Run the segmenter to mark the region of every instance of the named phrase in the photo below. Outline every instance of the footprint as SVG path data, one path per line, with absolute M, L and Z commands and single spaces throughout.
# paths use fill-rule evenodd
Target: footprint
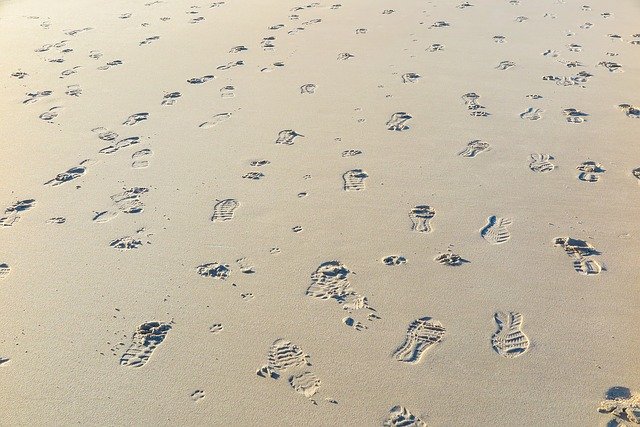
M 445 334 L 445 328 L 438 322 L 429 317 L 423 317 L 413 321 L 409 324 L 404 342 L 394 351 L 393 356 L 398 361 L 414 364 L 419 363 L 426 350 L 433 345 L 442 341 Z
M 49 224 L 63 224 L 66 222 L 66 218 L 64 217 L 51 217 L 53 218 L 49 218 L 46 222 Z
M 639 181 L 640 179 L 640 167 L 637 168 L 632 170 L 632 175 L 638 179 Z
M 52 95 L 53 91 L 47 90 L 43 91 L 39 91 L 30 93 L 26 93 L 27 97 L 22 103 L 25 104 L 31 104 L 36 102 L 42 98 L 45 97 Z
M 640 108 L 638 108 L 632 105 L 628 104 L 620 104 L 619 107 L 624 112 L 627 117 L 632 118 L 640 118 Z
M 212 222 L 227 221 L 233 219 L 234 213 L 236 209 L 241 205 L 237 200 L 233 199 L 224 199 L 217 202 L 214 207 L 213 213 L 211 219 Z
M 416 83 L 421 77 L 419 74 L 415 73 L 406 73 L 401 76 L 403 83 Z
M 235 92 L 234 94 L 235 87 L 231 85 L 227 85 L 220 89 L 221 98 L 226 99 L 235 97 Z
M 387 130 L 394 131 L 404 131 L 409 129 L 410 127 L 404 124 L 413 117 L 405 112 L 397 112 L 392 114 L 390 119 L 386 123 Z
M 611 387 L 608 391 L 605 397 L 606 399 L 601 402 L 597 410 L 601 413 L 606 414 L 611 414 L 615 417 L 606 425 L 611 427 L 620 426 L 624 426 L 628 423 L 640 424 L 640 395 L 631 393 L 629 389 L 625 387 Z
M 436 28 L 442 28 L 449 27 L 450 25 L 448 22 L 444 21 L 437 21 L 428 27 L 429 29 Z
M 243 176 L 242 174 L 242 178 L 246 179 L 255 180 L 259 180 L 265 176 L 265 174 L 261 172 L 257 171 L 251 171 L 247 173 L 246 172 Z
M 167 93 L 163 96 L 163 100 L 161 101 L 161 105 L 167 106 L 171 106 L 175 104 L 178 98 L 179 98 L 183 95 L 179 92 L 169 92 L 171 93 Z
M 431 52 L 444 51 L 445 47 L 443 44 L 436 43 L 431 45 L 426 49 L 426 51 Z
M 0 218 L 0 227 L 7 227 L 11 226 L 21 219 L 20 213 L 32 209 L 35 205 L 35 199 L 27 199 L 23 200 L 20 200 L 7 207 L 4 212 L 4 216 Z
M 466 148 L 458 153 L 459 156 L 464 157 L 472 158 L 479 154 L 483 152 L 490 151 L 491 148 L 489 143 L 481 140 L 473 140 L 468 143 Z
M 404 264 L 408 261 L 406 259 L 404 256 L 396 255 L 392 255 L 384 258 L 382 260 L 383 263 L 388 266 L 396 266 Z
M 521 329 L 523 321 L 523 317 L 520 313 L 514 312 L 505 313 L 503 312 L 496 312 L 494 318 L 497 324 L 498 328 L 492 337 L 492 345 L 494 350 L 501 356 L 509 358 L 517 357 L 526 352 L 529 347 L 530 343 L 528 338 Z
M 490 244 L 501 244 L 506 242 L 511 238 L 508 228 L 512 224 L 512 220 L 508 218 L 499 218 L 495 216 L 490 216 L 488 219 L 488 223 L 480 232 L 481 236 Z
M 294 139 L 299 136 L 304 137 L 304 135 L 300 134 L 293 130 L 287 129 L 288 130 L 283 130 L 278 133 L 278 136 L 275 142 L 276 144 L 289 145 L 293 145 L 294 143 Z
M 196 390 L 190 394 L 190 396 L 191 400 L 196 401 L 196 402 L 204 398 L 205 398 L 205 394 L 204 390 Z
M 417 205 L 410 211 L 409 216 L 411 220 L 412 224 L 412 231 L 420 232 L 425 233 L 429 233 L 433 231 L 430 224 L 430 220 L 434 217 L 436 213 L 435 209 L 427 205 Z
M 592 161 L 586 161 L 578 165 L 576 169 L 581 172 L 577 177 L 582 181 L 593 183 L 597 182 L 600 178 L 600 174 L 604 173 L 605 171 L 599 163 Z
M 506 61 L 501 61 L 495 68 L 498 70 L 507 70 L 515 66 L 515 64 L 514 62 L 505 60 Z
M 554 157 L 548 154 L 535 153 L 530 155 L 530 159 L 529 168 L 533 171 L 539 173 L 544 173 L 549 172 L 555 169 L 555 165 L 549 160 L 554 160 Z
M 107 70 L 113 67 L 120 65 L 121 65 L 124 63 L 120 60 L 112 60 L 114 61 L 107 62 L 105 65 L 97 67 L 97 69 L 102 71 Z
M 92 129 L 92 132 L 97 133 L 98 137 L 100 140 L 109 141 L 115 140 L 118 136 L 118 134 L 107 129 L 103 127 L 99 127 Z
M 217 324 L 213 324 L 209 329 L 209 333 L 210 332 L 213 334 L 217 334 L 223 331 L 223 325 L 219 323 L 215 323 Z
M 58 78 L 62 79 L 74 74 L 76 74 L 78 69 L 83 68 L 80 66 L 76 66 L 70 69 L 64 70 L 60 73 L 60 77 Z
M 349 53 L 343 52 L 345 53 L 341 53 L 337 56 L 337 60 L 347 60 L 356 56 L 354 55 Z
M 361 191 L 365 189 L 365 179 L 368 178 L 368 174 L 364 170 L 360 169 L 354 169 L 348 171 L 343 174 L 343 182 L 344 180 L 343 189 L 346 191 Z
M 128 147 L 132 145 L 135 145 L 141 142 L 139 137 L 133 136 L 135 137 L 128 137 L 121 140 L 112 145 L 103 148 L 98 152 L 101 154 L 113 154 L 120 150 L 120 149 Z
M 257 376 L 270 377 L 277 380 L 281 375 L 279 371 L 283 372 L 289 369 L 310 366 L 312 364 L 308 361 L 309 356 L 303 352 L 300 347 L 287 340 L 282 339 L 278 339 L 269 347 L 268 358 L 268 364 L 257 371 Z
M 143 112 L 141 113 L 136 113 L 131 115 L 122 123 L 123 125 L 132 126 L 137 124 L 142 121 L 147 120 L 149 116 L 149 113 Z
M 448 266 L 460 266 L 464 263 L 470 262 L 461 257 L 460 255 L 448 251 L 439 255 L 433 259 L 440 264 Z
M 3 279 L 5 279 L 10 273 L 11 269 L 9 265 L 5 263 L 0 263 L 0 280 Z
M 155 321 L 145 323 L 138 327 L 133 336 L 131 345 L 124 353 L 120 359 L 120 366 L 141 367 L 145 365 L 155 350 L 165 339 L 172 327 L 170 323 L 164 322 L 156 322 Z
M 408 411 L 404 406 L 396 405 L 390 409 L 387 417 L 383 423 L 383 427 L 426 427 L 427 425 L 425 422 Z
M 131 165 L 133 169 L 140 169 L 148 167 L 149 163 L 147 159 L 153 155 L 153 151 L 150 149 L 143 149 L 133 153 L 131 157 L 134 160 Z
M 318 377 L 313 373 L 305 369 L 310 366 L 309 356 L 302 351 L 300 347 L 287 340 L 282 339 L 278 339 L 270 346 L 268 354 L 268 364 L 257 370 L 257 375 L 264 378 L 271 378 L 277 380 L 287 371 L 293 372 L 288 378 L 288 382 L 294 391 L 303 395 L 308 398 L 311 398 L 318 393 L 321 383 Z
M 229 51 L 229 53 L 239 53 L 243 51 L 247 51 L 249 49 L 242 45 L 237 45 L 239 46 L 232 47 Z
M 530 107 L 525 111 L 520 114 L 520 118 L 535 121 L 541 119 L 543 111 L 542 109 L 538 108 Z
M 196 77 L 188 79 L 187 82 L 190 84 L 202 84 L 212 80 L 215 79 L 215 75 L 207 75 L 200 77 Z
M 344 157 L 351 157 L 362 154 L 362 152 L 361 150 L 349 149 L 351 150 L 346 150 L 341 153 L 341 156 Z
M 250 166 L 255 167 L 261 167 L 267 165 L 271 163 L 269 160 L 263 159 L 264 160 L 259 160 L 251 161 L 249 164 Z
M 25 72 L 19 70 L 19 71 L 12 73 L 11 76 L 12 77 L 19 79 L 22 79 L 29 76 L 29 74 Z
M 589 114 L 573 108 L 568 108 L 570 109 L 565 109 L 562 111 L 566 118 L 566 121 L 570 123 L 583 123 L 587 121 L 586 117 L 590 116 L 589 115 Z
M 501 35 L 496 35 L 492 38 L 495 43 L 497 43 L 501 44 L 506 42 L 506 37 Z
M 95 163 L 90 159 L 86 159 L 77 166 L 71 168 L 64 172 L 60 173 L 54 178 L 44 183 L 46 185 L 57 186 L 78 178 L 82 176 L 86 173 L 87 166 L 91 165 Z
M 249 263 L 249 262 L 246 257 L 244 257 L 236 260 L 236 262 L 240 268 L 241 272 L 245 274 L 251 274 L 255 273 L 255 267 Z
M 313 397 L 318 391 L 320 387 L 321 383 L 320 379 L 313 373 L 308 371 L 300 374 L 291 376 L 289 379 L 289 383 L 294 390 L 308 398 Z
M 300 87 L 300 90 L 301 94 L 314 94 L 317 87 L 315 84 L 309 83 L 310 84 L 305 84 Z
M 228 120 L 232 115 L 232 113 L 226 112 L 224 113 L 220 113 L 213 116 L 210 120 L 203 123 L 199 125 L 200 128 L 207 129 L 214 127 Z
M 66 95 L 78 97 L 82 94 L 82 90 L 80 86 L 76 84 L 72 85 L 68 85 L 67 88 L 65 92 Z
M 368 329 L 367 326 L 364 325 L 360 322 L 356 320 L 351 317 L 346 317 L 342 319 L 342 322 L 349 327 L 353 328 L 357 331 Z
M 126 236 L 121 238 L 116 239 L 110 242 L 110 246 L 114 248 L 122 251 L 126 251 L 136 249 L 143 245 L 142 241 L 132 236 Z
M 159 40 L 160 36 L 156 35 L 157 36 L 151 36 L 144 39 L 143 41 L 139 42 L 139 46 L 147 45 L 157 40 Z
M 598 261 L 592 258 L 593 256 L 601 254 L 592 245 L 585 241 L 566 237 L 559 237 L 554 240 L 554 246 L 559 246 L 563 248 L 567 254 L 573 261 L 574 270 L 579 273 L 585 275 L 596 275 L 605 269 Z
M 198 274 L 204 277 L 209 277 L 220 280 L 226 280 L 229 276 L 231 271 L 228 265 L 215 262 L 199 265 L 196 269 Z
M 235 67 L 244 65 L 244 61 L 240 60 L 238 61 L 232 61 L 226 64 L 221 65 L 216 68 L 219 70 L 227 70 Z
M 142 212 L 144 209 L 144 203 L 139 199 L 150 190 L 144 187 L 131 187 L 133 188 L 126 189 L 122 192 L 109 196 L 113 202 L 116 209 L 109 210 L 96 213 L 93 221 L 100 223 L 104 223 L 116 217 L 121 212 L 128 214 L 136 214 Z
M 358 294 L 352 287 L 349 281 L 348 277 L 351 272 L 348 268 L 338 261 L 329 261 L 321 264 L 311 275 L 311 284 L 306 291 L 306 295 L 324 300 L 334 299 L 345 310 L 349 312 L 362 309 L 367 309 L 371 311 L 376 311 L 369 306 L 367 297 Z
M 240 295 L 243 300 L 248 301 L 254 298 L 254 295 L 251 293 L 243 293 Z
M 470 116 L 488 116 L 491 114 L 485 111 L 480 111 L 485 109 L 485 107 L 477 102 L 480 97 L 477 93 L 470 92 L 463 95 L 462 98 L 468 110 L 471 110 Z
M 598 63 L 598 66 L 601 66 L 605 68 L 610 72 L 622 72 L 622 65 L 619 64 L 614 62 L 607 61 L 603 61 Z

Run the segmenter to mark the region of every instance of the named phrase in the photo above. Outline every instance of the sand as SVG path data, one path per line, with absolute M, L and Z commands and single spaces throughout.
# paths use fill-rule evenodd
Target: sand
M 640 390 L 638 320 L 640 269 L 640 149 L 637 143 L 640 120 L 640 7 L 636 1 L 513 0 L 456 2 L 366 1 L 303 4 L 290 1 L 160 2 L 7 0 L 0 2 L 1 101 L 0 216 L 0 425 L 405 425 L 605 425 L 612 420 L 632 424 Z

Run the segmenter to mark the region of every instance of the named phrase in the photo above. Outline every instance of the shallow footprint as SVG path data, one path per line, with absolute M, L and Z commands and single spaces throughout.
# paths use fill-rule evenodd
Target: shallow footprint
M 227 221 L 233 219 L 234 213 L 236 209 L 241 205 L 237 200 L 233 199 L 224 199 L 219 201 L 215 204 L 212 216 L 210 220 L 214 222 Z
M 562 111 L 566 118 L 567 122 L 576 124 L 583 123 L 587 121 L 586 117 L 590 115 L 574 108 L 569 108 Z
M 361 191 L 365 189 L 365 179 L 369 176 L 364 170 L 360 169 L 355 169 L 347 171 L 343 175 L 343 180 L 344 182 L 343 187 L 344 191 Z
M 210 120 L 200 124 L 199 127 L 204 129 L 208 129 L 216 126 L 228 120 L 232 115 L 232 113 L 226 112 L 224 113 L 220 113 L 213 116 Z
M 149 113 L 143 112 L 139 113 L 136 113 L 129 116 L 122 124 L 124 125 L 131 126 L 135 125 L 140 122 L 148 119 L 149 115 Z
M 555 165 L 549 160 L 554 160 L 554 157 L 548 154 L 535 153 L 530 155 L 530 159 L 529 168 L 533 171 L 539 173 L 544 173 L 549 172 L 555 169 Z
M 464 150 L 458 152 L 458 156 L 472 158 L 479 154 L 483 152 L 490 151 L 491 148 L 489 143 L 481 140 L 471 140 L 467 145 Z
M 412 222 L 412 230 L 418 232 L 430 233 L 432 229 L 430 225 L 430 220 L 436 215 L 435 209 L 427 205 L 417 205 L 410 211 L 409 216 Z
M 535 121 L 541 119 L 543 111 L 543 109 L 530 107 L 525 111 L 520 114 L 520 118 L 528 120 Z
M 526 352 L 530 344 L 528 337 L 522 332 L 521 327 L 523 321 L 523 317 L 520 313 L 514 312 L 496 312 L 494 318 L 497 324 L 498 328 L 492 337 L 492 345 L 494 350 L 501 356 L 509 358 L 517 357 Z
M 293 145 L 294 143 L 294 139 L 297 137 L 304 137 L 304 135 L 300 134 L 295 131 L 290 129 L 286 129 L 279 132 L 277 138 L 275 142 L 276 144 L 289 145 Z
M 0 263 L 0 279 L 5 279 L 9 274 L 11 270 L 10 266 L 8 264 L 4 263 Z
M 490 216 L 488 219 L 488 223 L 480 232 L 481 236 L 489 243 L 495 245 L 504 243 L 510 239 L 510 234 L 508 227 L 512 224 L 512 220 L 508 218 L 499 218 L 495 216 Z
M 441 342 L 445 334 L 445 329 L 439 322 L 434 320 L 430 317 L 423 317 L 413 321 L 409 324 L 404 342 L 394 351 L 393 356 L 398 361 L 414 364 L 419 363 L 426 350 L 434 344 Z

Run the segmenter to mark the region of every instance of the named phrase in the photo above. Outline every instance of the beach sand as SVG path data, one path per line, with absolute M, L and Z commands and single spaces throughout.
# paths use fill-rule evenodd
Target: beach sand
M 0 425 L 409 425 L 605 425 L 611 420 L 634 423 L 624 411 L 639 394 L 640 176 L 640 5 L 634 0 L 576 2 L 572 0 L 349 1 L 342 4 L 278 1 L 79 1 L 7 0 L 0 2 L 1 101 L 0 216 Z M 598 409 L 604 399 L 617 397 L 612 406 Z

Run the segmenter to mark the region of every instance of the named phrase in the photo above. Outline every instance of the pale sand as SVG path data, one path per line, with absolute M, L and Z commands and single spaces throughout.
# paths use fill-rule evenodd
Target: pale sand
M 619 109 L 618 104 L 640 105 L 640 5 L 634 0 L 580 2 L 573 0 L 479 1 L 467 8 L 454 1 L 351 1 L 333 9 L 330 2 L 306 7 L 293 1 L 195 2 L 65 1 L 17 0 L 0 2 L 1 209 L 33 199 L 6 211 L 0 233 L 0 424 L 373 425 L 413 416 L 431 425 L 604 425 L 617 415 L 597 412 L 610 387 L 621 386 L 639 393 L 640 180 L 637 111 Z M 155 342 L 146 361 L 131 344 L 138 326 L 154 321 Z M 469 262 L 453 268 L 433 260 L 449 249 Z M 76 179 L 42 185 L 73 166 Z M 122 124 L 129 116 L 145 111 L 149 117 L 132 126 Z M 173 105 L 161 105 L 165 93 L 181 92 Z M 409 329 L 421 335 L 422 349 L 406 336 Z M 27 93 L 53 91 L 24 105 Z M 346 301 L 316 298 L 340 291 Z M 215 75 L 203 84 L 188 84 L 187 79 Z M 120 135 L 113 141 L 100 140 L 108 130 Z M 123 62 L 106 70 L 97 69 L 114 60 Z M 361 150 L 360 155 L 342 157 L 345 150 Z M 217 70 L 231 61 L 245 64 Z M 243 44 L 248 50 L 228 53 Z

